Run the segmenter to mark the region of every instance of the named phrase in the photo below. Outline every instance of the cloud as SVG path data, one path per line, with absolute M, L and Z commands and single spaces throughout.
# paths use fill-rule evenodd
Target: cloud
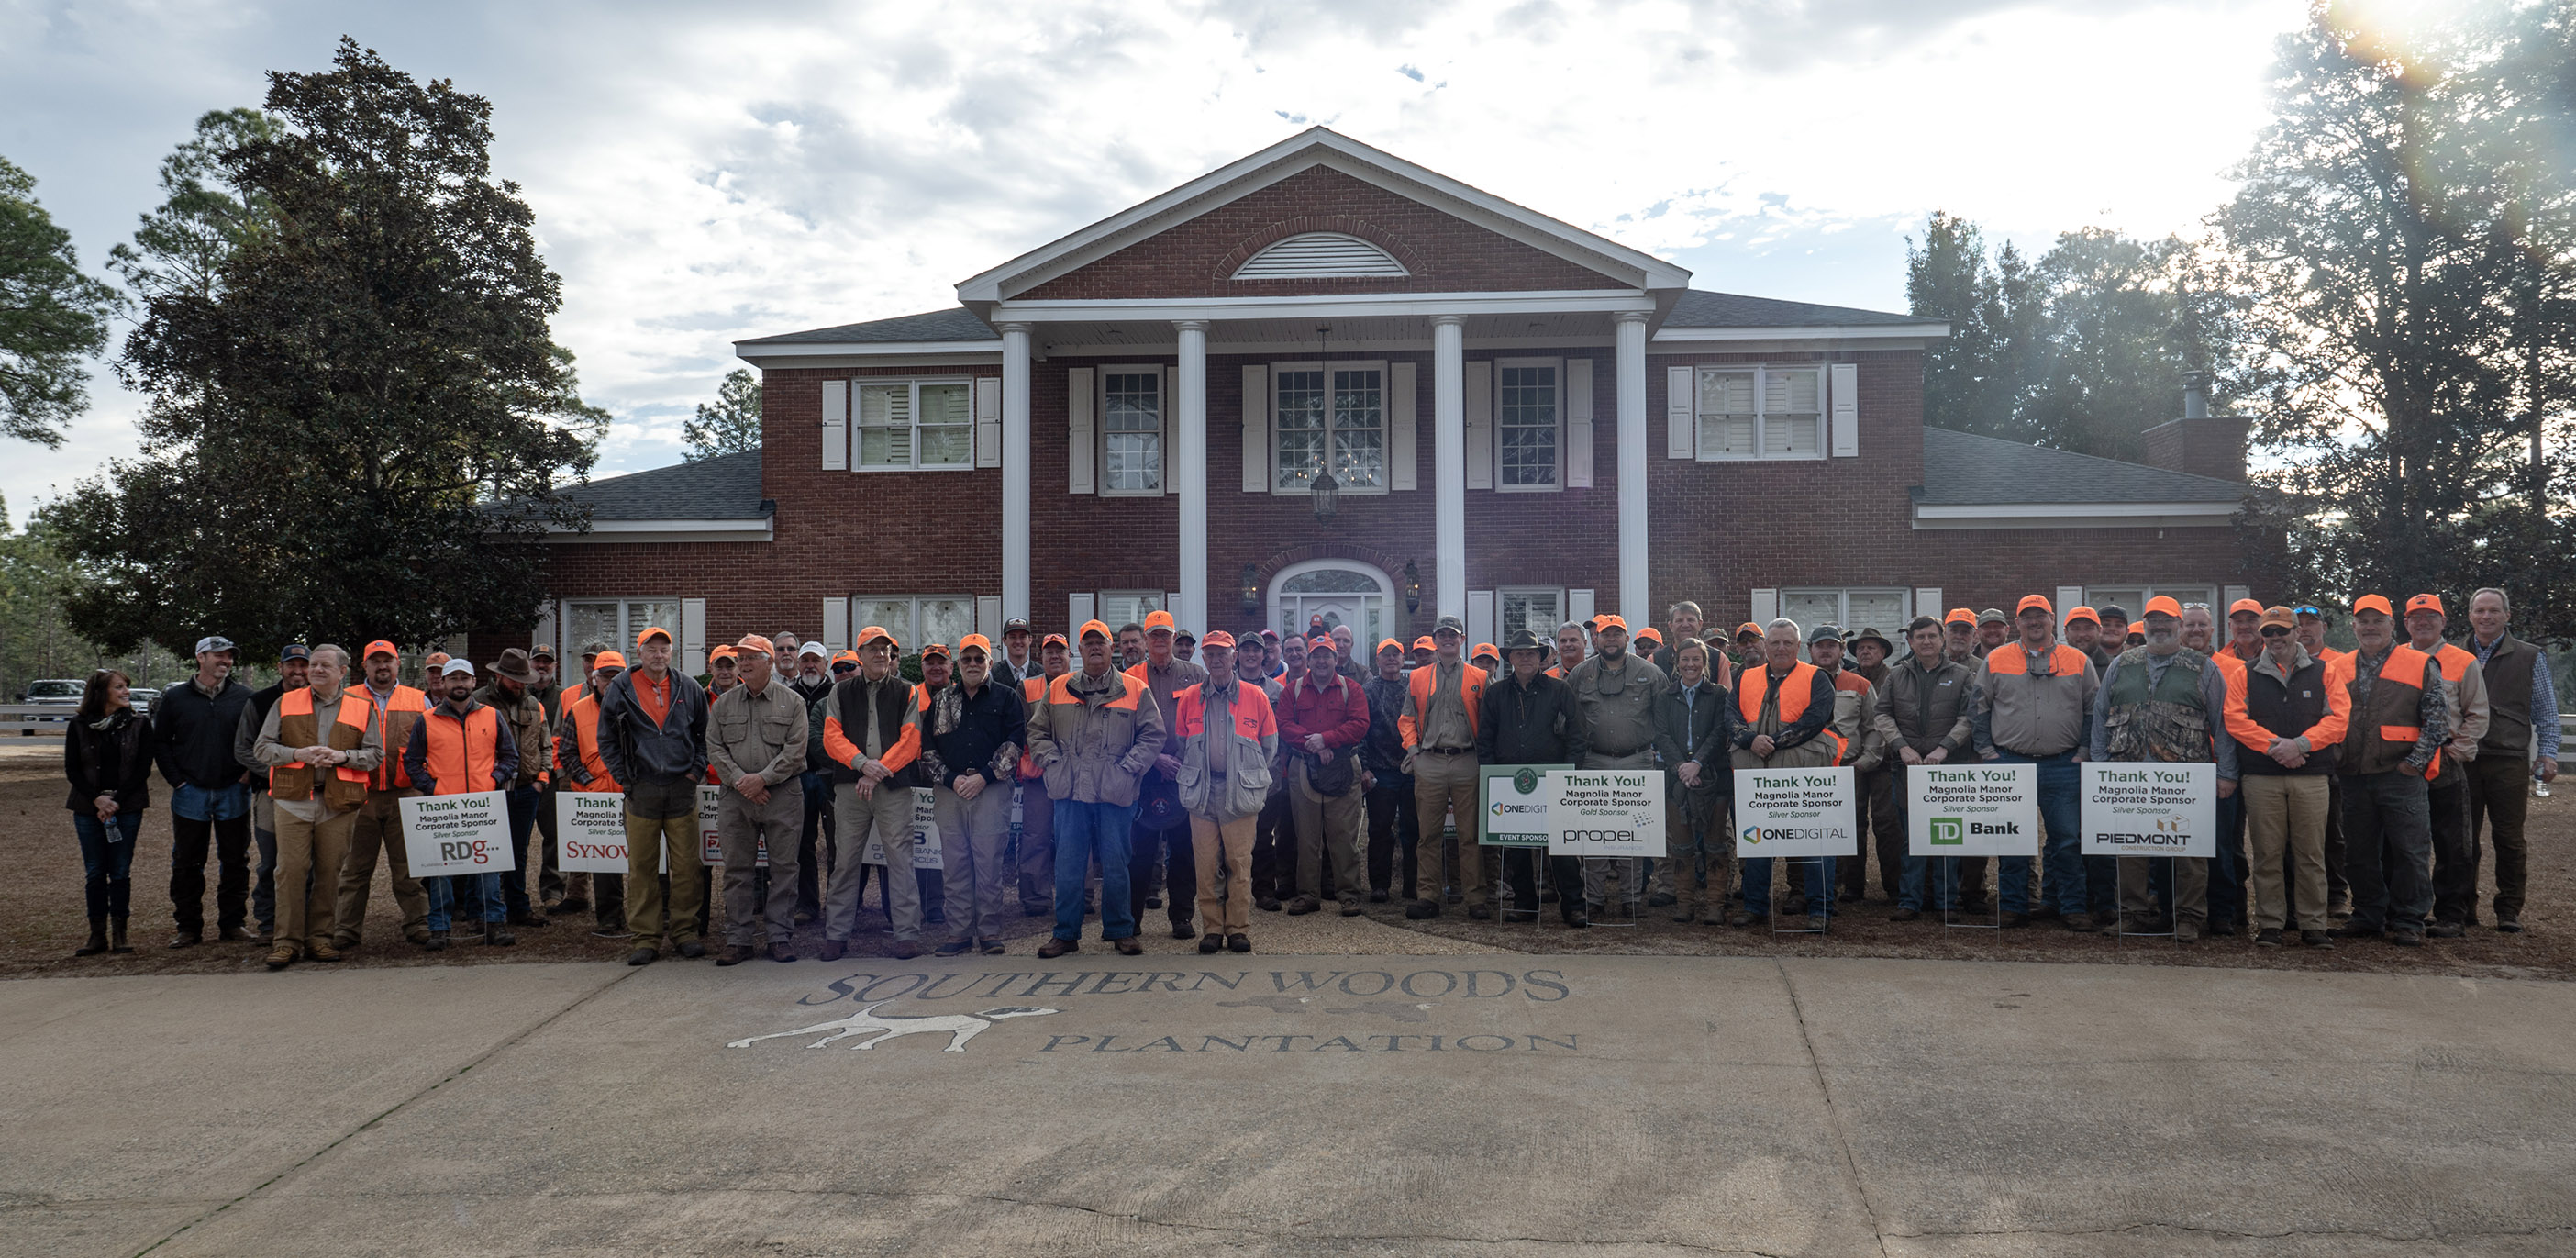
M 576 352 L 586 391 L 616 415 L 602 475 L 675 460 L 679 423 L 731 367 L 733 339 L 940 308 L 959 280 L 1318 122 L 1512 200 L 1692 266 L 1702 287 L 1884 308 L 1902 301 L 1902 235 L 1937 206 L 2029 243 L 2094 222 L 2155 234 L 2187 226 L 2226 194 L 2221 176 L 2260 127 L 2270 36 L 2301 21 L 2300 0 L 2183 0 L 2151 5 L 1870 0 L 1476 4 L 1338 0 L 1325 3 L 844 5 L 795 12 L 660 5 L 450 3 L 430 10 L 136 1 L 0 8 L 0 151 L 27 166 L 94 266 L 152 201 L 152 168 L 203 110 L 257 101 L 268 69 L 318 69 L 343 29 L 420 77 L 448 77 L 495 102 L 496 171 L 524 186 L 548 261 L 566 280 L 555 335 Z M 0 479 L 14 509 L 128 444 L 136 400 L 101 378 L 95 408 L 65 453 L 11 458 Z

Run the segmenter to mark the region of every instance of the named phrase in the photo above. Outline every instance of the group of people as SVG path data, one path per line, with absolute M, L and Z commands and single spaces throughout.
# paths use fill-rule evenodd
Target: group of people
M 703 679 L 676 670 L 669 631 L 645 628 L 626 655 L 594 643 L 566 686 L 549 651 L 506 651 L 487 668 L 433 654 L 419 689 L 402 684 L 395 645 L 286 647 L 277 684 L 254 693 L 230 675 L 237 652 L 220 636 L 198 642 L 196 675 L 138 716 L 121 672 L 96 673 L 65 741 L 92 931 L 80 954 L 127 950 L 131 854 L 155 766 L 172 789 L 174 948 L 201 943 L 206 857 L 218 858 L 217 937 L 259 940 L 273 969 L 357 947 L 380 854 L 410 942 L 436 950 L 468 919 L 491 947 L 563 913 L 596 912 L 598 936 L 633 939 L 629 964 L 705 955 L 714 883 L 701 857 L 699 788 L 717 787 L 726 937 L 717 964 L 792 959 L 795 928 L 820 920 L 825 960 L 850 948 L 872 867 L 899 959 L 922 955 L 925 925 L 947 926 L 939 955 L 1000 954 L 1007 902 L 1055 921 L 1040 958 L 1075 952 L 1094 914 L 1100 940 L 1131 956 L 1151 908 L 1204 953 L 1250 951 L 1251 911 L 1355 914 L 1400 896 L 1408 919 L 1557 910 L 1567 926 L 1669 905 L 1674 921 L 1745 927 L 1798 916 L 1815 931 L 1865 894 L 1872 854 L 1895 920 L 1992 911 L 2006 928 L 2053 916 L 2071 931 L 2236 935 L 2266 946 L 2371 937 L 2406 947 L 2478 926 L 2481 852 L 2495 854 L 2494 929 L 2522 928 L 2529 780 L 2555 778 L 2561 731 L 2546 658 L 2512 633 L 2506 593 L 2480 589 L 2456 644 L 2440 596 L 2361 596 L 2349 608 L 2356 651 L 2327 647 L 2325 610 L 2237 601 L 2225 611 L 2153 597 L 2134 623 L 2121 607 L 2057 609 L 2041 594 L 2002 609 L 1915 618 L 1899 636 L 1777 619 L 1718 638 L 1693 602 L 1673 606 L 1667 631 L 1609 615 L 1470 647 L 1456 617 L 1362 655 L 1350 626 L 1193 635 L 1168 614 L 1039 637 L 1025 621 L 917 649 L 921 681 L 907 680 L 894 634 L 868 625 L 850 650 L 754 634 L 711 651 Z M 1492 765 L 1652 770 L 1666 777 L 1666 854 L 1658 859 L 1556 857 L 1481 844 L 1480 784 Z M 2083 760 L 2213 764 L 2220 834 L 2215 858 L 2109 858 L 2080 854 L 2077 764 Z M 1969 762 L 2034 764 L 2044 833 L 2038 858 L 1922 858 L 1907 851 L 1905 767 Z M 1736 859 L 1731 769 L 1853 767 L 1861 850 L 1849 859 Z M 401 798 L 505 791 L 517 855 L 509 871 L 414 880 L 404 852 Z M 568 791 L 621 795 L 628 857 L 624 875 L 560 871 L 552 795 Z M 931 791 L 940 873 L 915 871 L 916 787 Z

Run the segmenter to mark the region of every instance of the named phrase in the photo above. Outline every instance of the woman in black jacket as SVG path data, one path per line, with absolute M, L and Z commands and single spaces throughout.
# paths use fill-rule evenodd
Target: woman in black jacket
M 131 706 L 130 679 L 118 670 L 99 670 L 88 679 L 83 700 L 66 733 L 64 764 L 70 787 L 66 808 L 73 814 L 86 872 L 85 892 L 90 929 L 88 939 L 74 956 L 132 952 L 126 933 L 130 898 L 130 873 L 136 837 L 149 802 L 148 780 L 153 761 L 151 723 Z

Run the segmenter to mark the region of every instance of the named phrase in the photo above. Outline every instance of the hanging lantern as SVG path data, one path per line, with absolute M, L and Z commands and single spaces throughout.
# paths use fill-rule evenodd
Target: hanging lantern
M 1327 471 L 1315 479 L 1311 485 L 1313 511 L 1317 521 L 1329 523 L 1337 515 L 1338 507 L 1339 485 Z

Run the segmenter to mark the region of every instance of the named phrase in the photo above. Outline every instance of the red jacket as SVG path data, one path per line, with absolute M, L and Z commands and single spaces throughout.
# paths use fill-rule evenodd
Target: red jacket
M 1317 689 L 1303 671 L 1285 685 L 1277 706 L 1277 720 L 1282 746 L 1303 749 L 1307 736 L 1321 733 L 1327 746 L 1337 750 L 1353 748 L 1363 741 L 1369 728 L 1369 712 L 1363 688 L 1349 677 L 1339 676 L 1332 685 Z

